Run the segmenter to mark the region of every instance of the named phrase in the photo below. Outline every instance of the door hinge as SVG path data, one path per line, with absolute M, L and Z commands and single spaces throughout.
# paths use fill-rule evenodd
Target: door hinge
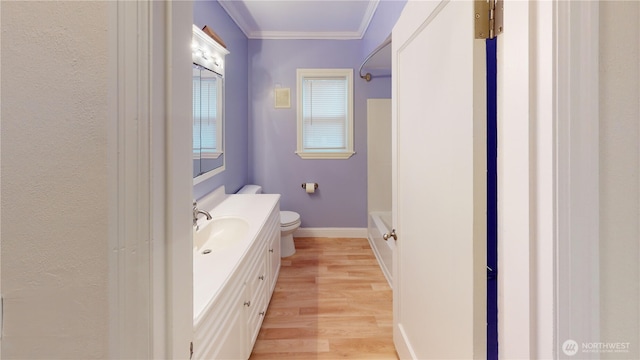
M 503 0 L 475 0 L 474 5 L 475 29 L 475 39 L 493 39 L 503 32 Z

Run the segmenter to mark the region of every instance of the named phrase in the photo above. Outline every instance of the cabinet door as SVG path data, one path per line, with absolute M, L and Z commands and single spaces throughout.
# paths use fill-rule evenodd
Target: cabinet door
M 264 255 L 266 247 L 263 246 L 256 264 L 249 273 L 246 299 L 244 303 L 245 311 L 244 309 L 246 323 L 248 350 L 250 353 L 256 339 L 266 311 L 267 305 L 267 299 L 266 295 L 267 291 L 268 274 L 267 269 L 267 260 Z
M 246 325 L 247 332 L 248 350 L 250 354 L 257 338 L 263 320 L 267 309 L 268 304 L 266 296 L 266 284 L 264 284 L 255 294 L 250 307 L 248 307 L 246 311 L 247 315 L 247 327 Z
M 280 232 L 276 230 L 272 236 L 271 235 L 271 240 L 268 246 L 269 272 L 269 288 L 268 299 L 270 299 L 275 287 L 277 280 L 281 264 Z
M 214 349 L 214 351 L 209 355 L 202 358 L 204 359 L 246 359 L 250 355 L 246 352 L 245 335 L 245 331 L 244 321 L 242 321 L 242 309 L 238 308 L 243 305 L 238 301 L 238 306 L 232 311 L 230 320 L 225 328 L 227 331 L 224 330 L 219 342 L 220 346 Z
M 194 342 L 194 359 L 244 359 L 248 358 L 246 339 L 246 328 L 243 313 L 243 299 L 248 287 L 244 284 L 231 294 L 232 301 L 214 309 L 210 318 L 206 319 L 209 325 L 196 331 L 196 338 Z M 216 321 L 222 321 L 218 324 L 215 324 Z

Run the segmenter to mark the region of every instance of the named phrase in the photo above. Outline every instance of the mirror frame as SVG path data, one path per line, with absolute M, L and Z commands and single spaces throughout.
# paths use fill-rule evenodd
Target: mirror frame
M 193 184 L 196 185 L 224 171 L 226 167 L 226 154 L 224 154 L 226 141 L 225 136 L 225 93 L 224 75 L 225 61 L 225 57 L 230 52 L 194 24 L 192 27 L 192 41 L 191 46 L 193 63 L 212 71 L 220 76 L 222 81 L 220 97 L 222 101 L 221 114 L 221 130 L 222 143 L 220 149 L 220 153 L 223 157 L 221 166 L 199 175 L 193 178 Z

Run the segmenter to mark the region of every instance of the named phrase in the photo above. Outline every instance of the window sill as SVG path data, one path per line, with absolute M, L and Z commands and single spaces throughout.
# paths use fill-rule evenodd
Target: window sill
M 192 158 L 194 159 L 192 160 L 209 159 L 216 159 L 220 157 L 223 153 L 224 152 L 210 152 L 206 153 L 194 153 Z
M 216 159 L 220 157 L 223 153 L 224 152 L 207 152 L 201 154 L 201 159 Z
M 303 159 L 348 159 L 356 153 L 352 151 L 350 152 L 326 152 L 322 153 L 302 152 L 295 152 L 299 157 Z

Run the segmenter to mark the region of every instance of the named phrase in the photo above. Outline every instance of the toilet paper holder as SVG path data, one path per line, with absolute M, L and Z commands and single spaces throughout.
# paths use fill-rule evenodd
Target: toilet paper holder
M 301 187 L 306 190 L 307 186 L 307 183 L 302 183 Z M 314 187 L 314 189 L 318 189 L 318 187 L 319 187 L 317 183 L 313 183 Z

